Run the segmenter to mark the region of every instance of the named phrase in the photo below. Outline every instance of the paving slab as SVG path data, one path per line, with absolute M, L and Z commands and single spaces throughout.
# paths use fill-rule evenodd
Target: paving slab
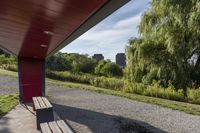
M 35 114 L 32 110 L 32 107 L 29 105 L 27 105 L 19 104 L 7 114 L 0 119 L 0 133 L 39 133 L 41 132 L 36 129 L 36 119 Z

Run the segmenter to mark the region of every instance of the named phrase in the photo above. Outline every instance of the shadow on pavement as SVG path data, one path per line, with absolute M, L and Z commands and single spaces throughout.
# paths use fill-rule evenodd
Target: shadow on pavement
M 4 117 L 0 117 L 0 133 L 10 133 L 10 131 L 6 126 L 9 120 L 9 118 L 5 116 Z
M 98 133 L 167 133 L 147 123 L 141 121 L 125 118 L 120 116 L 116 116 L 102 113 L 100 112 L 96 112 L 89 110 L 73 107 L 62 105 L 57 104 L 53 103 L 54 110 L 55 110 L 62 119 L 71 121 L 87 126 L 90 130 L 91 132 Z

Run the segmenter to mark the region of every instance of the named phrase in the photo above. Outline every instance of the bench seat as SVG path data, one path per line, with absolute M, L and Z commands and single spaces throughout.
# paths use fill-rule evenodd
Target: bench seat
M 48 122 L 50 121 L 54 121 L 53 108 L 53 107 L 49 101 L 48 101 L 46 97 L 34 97 L 32 98 L 33 102 L 33 110 L 36 111 L 36 119 L 37 129 L 40 129 L 40 123 Z
M 63 120 L 57 120 L 59 121 L 54 121 L 42 123 L 40 124 L 41 130 L 42 133 L 73 133 L 72 131 L 68 126 Z
M 53 107 L 49 101 L 48 101 L 46 97 L 33 97 L 32 100 L 33 98 L 33 102 L 34 106 L 33 104 L 34 110 L 40 109 L 51 108 Z

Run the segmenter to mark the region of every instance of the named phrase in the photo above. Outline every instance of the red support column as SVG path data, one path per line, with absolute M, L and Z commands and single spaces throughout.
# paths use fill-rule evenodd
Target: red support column
M 20 101 L 25 103 L 30 102 L 32 102 L 32 97 L 37 96 L 41 96 L 45 95 L 45 60 L 28 58 L 23 58 L 19 57 L 18 60 L 18 65 L 19 83 Z

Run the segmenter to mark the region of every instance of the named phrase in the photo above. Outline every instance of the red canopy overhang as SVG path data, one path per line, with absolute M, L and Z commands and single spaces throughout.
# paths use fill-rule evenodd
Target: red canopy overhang
M 44 61 L 47 56 L 52 54 L 56 52 L 68 44 L 88 30 L 130 0 L 0 0 L 0 47 L 19 57 L 18 58 L 19 88 L 20 100 L 24 102 L 30 102 L 34 96 L 40 96 L 45 95 L 45 63 Z
M 20 57 L 33 58 L 43 59 L 47 56 L 56 52 L 68 44 L 88 30 L 130 0 L 0 0 L 0 47 Z

